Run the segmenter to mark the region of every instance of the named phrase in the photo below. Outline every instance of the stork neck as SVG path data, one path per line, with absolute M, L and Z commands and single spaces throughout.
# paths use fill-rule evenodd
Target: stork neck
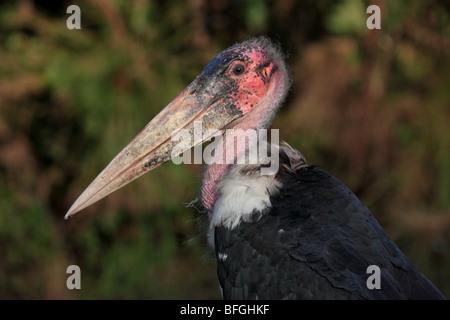
M 224 151 L 222 157 L 222 163 L 216 163 L 214 162 L 207 167 L 203 177 L 202 190 L 202 201 L 204 206 L 207 210 L 211 219 L 214 204 L 217 200 L 217 196 L 215 188 L 217 183 L 223 175 L 225 175 L 231 165 L 229 162 L 230 157 L 227 159 L 227 152 L 233 152 L 233 163 L 236 163 L 236 159 L 248 149 L 248 142 L 246 138 L 245 143 L 235 144 L 234 137 L 229 135 L 228 131 L 225 131 L 220 147 Z M 244 132 L 249 129 L 251 130 L 266 129 L 270 124 L 277 107 L 269 104 L 270 103 L 262 103 L 259 107 L 247 115 L 245 119 L 244 119 L 233 127 L 232 130 L 236 130 L 240 129 Z
M 235 125 L 232 129 L 239 129 L 244 130 L 253 129 L 253 130 L 269 128 L 278 109 L 285 97 L 290 85 L 290 81 L 284 64 L 280 64 L 279 73 L 273 79 L 273 83 L 266 96 L 262 98 L 259 104 L 254 107 L 240 122 Z M 211 219 L 214 206 L 218 196 L 216 190 L 216 185 L 219 179 L 228 171 L 231 164 L 227 164 L 224 160 L 223 164 L 213 163 L 206 168 L 202 183 L 202 201 L 204 206 L 207 210 Z M 227 139 L 227 133 L 225 132 L 222 142 L 222 150 L 225 150 L 224 157 L 227 150 L 234 150 L 234 161 L 243 152 L 245 152 L 249 142 L 233 147 L 235 139 Z

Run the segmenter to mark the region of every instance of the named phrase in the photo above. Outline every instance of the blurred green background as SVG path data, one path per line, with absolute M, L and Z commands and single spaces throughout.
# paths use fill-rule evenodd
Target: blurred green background
M 294 83 L 285 106 L 280 110 L 272 128 L 280 128 L 280 137 L 302 152 L 311 164 L 318 164 L 347 184 L 370 209 L 391 237 L 425 274 L 450 298 L 450 22 L 448 1 L 363 1 L 358 0 L 330 1 L 199 0 L 177 1 L 116 0 L 54 1 L 0 1 L 0 299 L 220 299 L 213 256 L 204 241 L 205 217 L 185 204 L 198 197 L 202 166 L 168 163 L 66 221 L 62 218 L 72 203 L 113 157 L 221 51 L 232 44 L 265 33 L 280 44 L 287 55 Z M 382 19 L 381 30 L 368 30 L 366 8 L 371 4 L 380 5 Z M 66 9 L 73 3 L 81 8 L 81 30 L 68 30 Z M 74 264 L 81 268 L 81 290 L 68 290 L 66 268 Z

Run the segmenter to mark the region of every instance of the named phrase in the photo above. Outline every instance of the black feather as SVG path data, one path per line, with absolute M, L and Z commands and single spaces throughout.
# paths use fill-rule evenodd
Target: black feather
M 441 292 L 423 275 L 389 238 L 370 212 L 346 186 L 326 172 L 315 167 L 305 166 L 293 172 L 282 167 L 277 177 L 284 186 L 277 195 L 271 196 L 271 210 L 253 222 L 243 222 L 236 228 L 232 230 L 222 227 L 215 227 L 215 245 L 217 254 L 226 254 L 226 259 L 218 259 L 218 275 L 225 299 L 435 299 L 445 299 Z M 369 265 L 377 265 L 381 270 L 381 289 L 369 289 L 365 283 L 371 274 L 366 272 Z

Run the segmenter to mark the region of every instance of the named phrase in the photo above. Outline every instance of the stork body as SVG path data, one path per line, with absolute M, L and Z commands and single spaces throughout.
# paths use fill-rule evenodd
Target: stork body
M 288 146 L 281 148 L 281 167 L 270 186 L 277 185 L 267 195 L 267 205 L 254 212 L 233 229 L 218 223 L 214 230 L 214 243 L 216 252 L 218 275 L 224 298 L 229 299 L 442 299 L 443 295 L 412 263 L 389 238 L 370 212 L 346 186 L 326 172 L 306 163 L 301 157 L 289 158 L 297 152 Z M 366 272 L 371 264 L 380 267 L 380 289 L 369 289 L 367 281 L 373 272 Z M 240 188 L 248 179 L 248 167 L 244 167 L 242 178 L 226 179 L 227 186 L 219 185 L 220 189 Z M 242 194 L 239 200 L 254 201 L 250 192 Z M 259 175 L 256 166 L 250 175 Z M 219 195 L 219 200 L 226 195 Z
M 202 202 L 210 217 L 209 243 L 215 248 L 219 281 L 224 299 L 446 299 L 436 287 L 416 269 L 412 263 L 388 237 L 371 213 L 346 186 L 324 171 L 308 164 L 300 153 L 287 145 L 280 145 L 277 149 L 278 171 L 273 175 L 262 174 L 264 163 L 239 165 L 227 163 L 225 154 L 215 154 L 216 160 L 205 169 L 202 186 Z M 281 106 L 290 85 L 287 68 L 278 48 L 268 38 L 260 37 L 230 47 L 214 58 L 197 78 L 135 137 L 98 176 L 70 208 L 66 216 L 70 216 L 170 159 L 176 143 L 170 135 L 181 128 L 192 134 L 195 121 L 201 121 L 204 129 L 202 140 L 190 143 L 184 151 L 217 135 L 224 137 L 219 142 L 226 152 L 231 152 L 234 159 L 250 150 L 248 144 L 234 145 L 234 138 L 229 136 L 227 129 L 258 130 L 268 128 L 277 110 Z M 381 289 L 369 289 L 367 268 L 373 265 L 380 268 Z

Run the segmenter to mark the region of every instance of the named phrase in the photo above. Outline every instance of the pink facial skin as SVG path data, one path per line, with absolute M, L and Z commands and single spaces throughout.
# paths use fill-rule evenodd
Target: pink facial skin
M 229 100 L 245 115 L 247 113 L 264 97 L 269 89 L 271 82 L 271 76 L 278 68 L 267 56 L 264 52 L 256 49 L 246 56 L 246 60 L 236 60 L 231 63 L 227 71 L 227 76 L 232 79 L 234 79 L 237 85 L 237 91 L 233 92 Z

